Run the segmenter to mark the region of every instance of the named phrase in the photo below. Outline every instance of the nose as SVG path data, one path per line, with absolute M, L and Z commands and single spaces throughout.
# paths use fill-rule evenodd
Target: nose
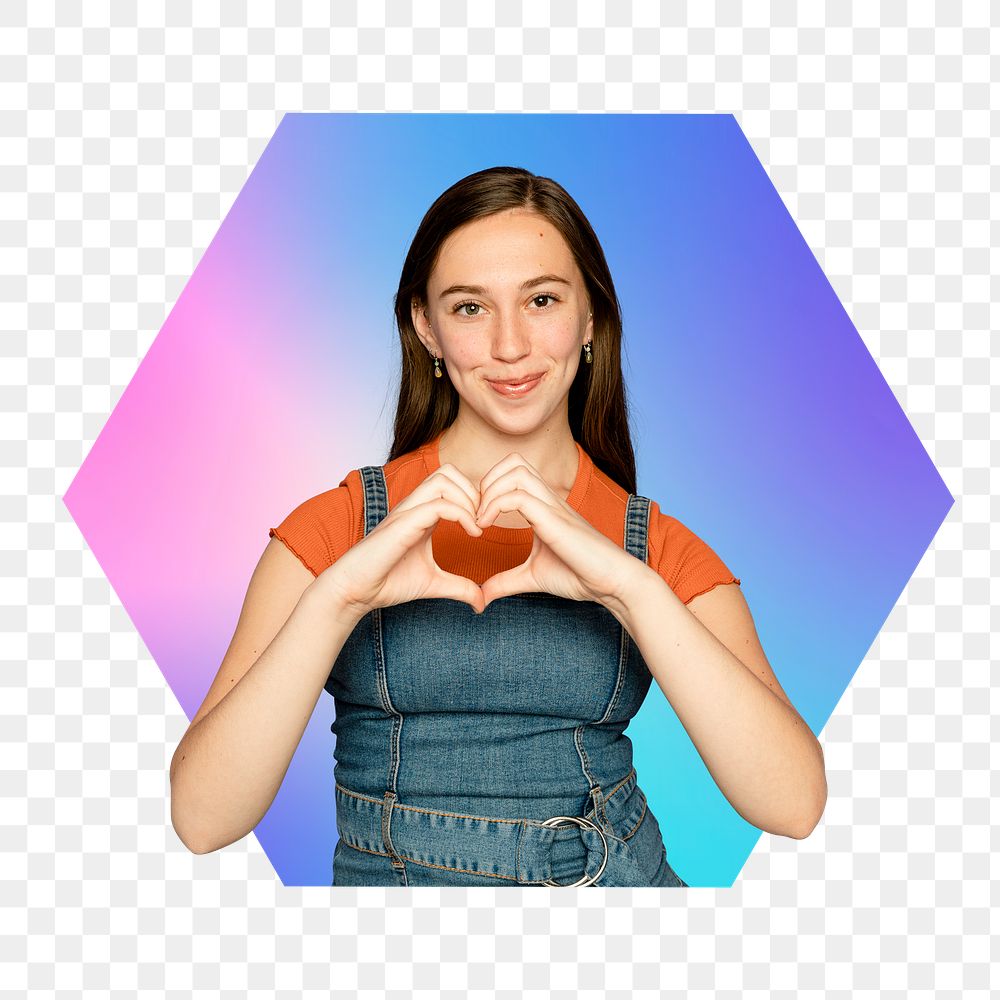
M 530 352 L 530 338 L 527 324 L 515 309 L 512 313 L 504 313 L 499 316 L 494 326 L 492 341 L 492 353 L 493 357 L 506 363 L 514 362 Z

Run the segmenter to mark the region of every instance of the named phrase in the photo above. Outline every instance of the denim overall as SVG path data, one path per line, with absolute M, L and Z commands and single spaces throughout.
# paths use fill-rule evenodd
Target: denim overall
M 628 631 L 599 603 L 574 601 L 543 593 L 527 593 L 495 600 L 479 616 L 463 601 L 427 598 L 369 612 L 346 640 L 324 687 L 335 699 L 335 805 L 339 837 L 333 856 L 333 886 L 495 886 L 568 885 L 686 887 L 668 863 L 660 828 L 639 786 L 625 729 L 647 695 L 652 678 Z M 364 491 L 364 535 L 368 534 L 389 511 L 382 467 L 360 468 Z M 625 550 L 646 562 L 649 499 L 631 494 L 626 508 Z

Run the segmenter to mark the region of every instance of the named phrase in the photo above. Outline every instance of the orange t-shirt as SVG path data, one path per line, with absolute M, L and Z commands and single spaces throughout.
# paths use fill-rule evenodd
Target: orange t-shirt
M 337 488 L 320 493 L 298 505 L 269 535 L 278 537 L 316 577 L 363 537 L 364 492 L 359 470 L 352 470 Z M 712 548 L 676 519 L 661 512 L 655 500 L 650 503 L 647 560 L 684 604 L 719 584 L 740 583 Z M 432 549 L 438 565 L 447 572 L 463 575 L 481 585 L 488 577 L 525 562 L 532 546 L 532 529 L 488 526 L 478 538 L 467 534 L 461 523 L 441 520 L 432 533 Z M 578 442 L 579 466 L 567 503 L 594 527 L 619 546 L 624 546 L 624 522 L 628 493 L 594 464 Z M 439 466 L 438 437 L 434 440 L 385 464 L 384 469 L 390 511 Z

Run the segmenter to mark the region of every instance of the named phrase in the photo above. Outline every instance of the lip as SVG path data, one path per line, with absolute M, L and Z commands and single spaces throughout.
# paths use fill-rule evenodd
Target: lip
M 506 384 L 508 385 L 523 384 L 529 381 L 532 381 L 540 377 L 544 374 L 544 371 L 538 371 L 533 373 L 529 373 L 525 376 L 516 379 L 486 380 L 496 384 Z
M 486 380 L 492 389 L 500 395 L 506 398 L 519 398 L 528 394 L 540 383 L 545 373 L 541 372 L 520 383 L 513 383 L 497 382 L 490 380 Z

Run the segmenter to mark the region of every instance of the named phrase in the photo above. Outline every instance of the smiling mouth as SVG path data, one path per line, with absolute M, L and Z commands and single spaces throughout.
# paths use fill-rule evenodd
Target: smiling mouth
M 542 379 L 545 373 L 541 372 L 521 382 L 515 383 L 506 383 L 487 380 L 492 389 L 500 395 L 509 398 L 517 398 L 526 395 L 535 388 Z
M 486 380 L 498 384 L 516 385 L 525 383 L 536 379 L 545 373 L 542 371 L 537 371 L 521 377 L 516 378 L 492 380 L 487 378 Z

